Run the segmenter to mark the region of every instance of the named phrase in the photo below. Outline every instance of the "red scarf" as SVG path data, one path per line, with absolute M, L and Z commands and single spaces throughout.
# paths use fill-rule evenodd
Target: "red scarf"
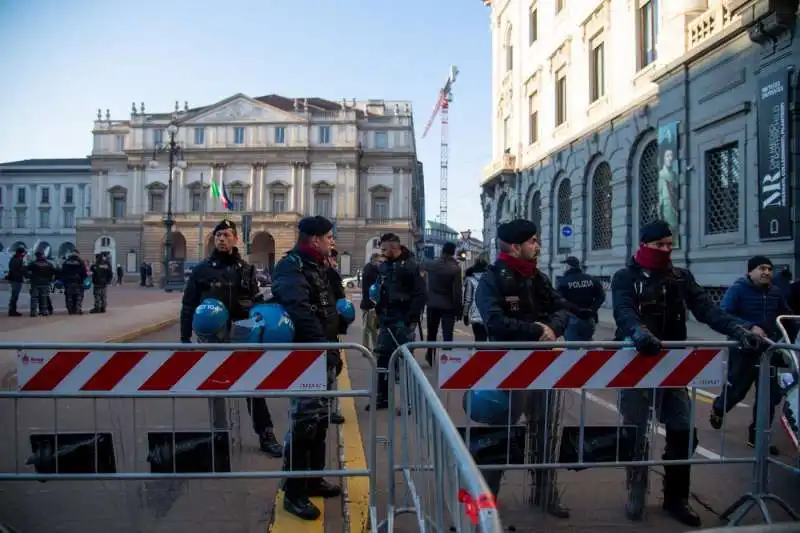
M 671 266 L 671 252 L 643 246 L 638 249 L 635 256 L 635 260 L 639 265 L 648 270 L 657 271 L 665 270 Z
M 524 277 L 531 277 L 535 274 L 537 267 L 537 261 L 530 261 L 508 255 L 504 252 L 500 252 L 498 259 L 506 263 L 511 270 Z
M 325 264 L 326 256 L 314 248 L 308 245 L 304 244 L 299 244 L 298 249 L 313 259 L 320 264 Z

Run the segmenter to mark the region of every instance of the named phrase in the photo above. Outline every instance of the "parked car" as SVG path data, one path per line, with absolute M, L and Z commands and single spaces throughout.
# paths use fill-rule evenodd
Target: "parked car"
M 346 277 L 342 278 L 342 284 L 344 288 L 354 288 L 358 285 L 358 281 L 357 277 L 351 276 L 348 277 Z

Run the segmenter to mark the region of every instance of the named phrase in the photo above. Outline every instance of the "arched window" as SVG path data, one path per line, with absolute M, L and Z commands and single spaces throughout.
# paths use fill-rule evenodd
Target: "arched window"
M 571 183 L 569 179 L 563 179 L 559 185 L 557 195 L 557 216 L 558 246 L 558 253 L 569 253 L 572 247 L 563 242 L 563 237 L 560 228 L 564 225 L 572 225 L 572 216 Z
M 542 228 L 541 223 L 542 219 L 541 208 L 541 195 L 540 191 L 536 191 L 533 195 L 530 202 L 529 211 L 529 219 L 535 223 L 540 232 Z
M 607 250 L 612 248 L 612 175 L 610 167 L 607 162 L 602 162 L 595 170 L 592 179 L 592 250 Z
M 512 32 L 512 28 L 509 24 L 506 31 L 504 41 L 505 63 L 505 67 L 506 72 L 513 70 L 513 49 Z
M 657 219 L 658 197 L 658 148 L 657 141 L 652 140 L 644 149 L 640 157 L 638 170 L 639 190 L 639 225 L 641 227 L 652 221 Z

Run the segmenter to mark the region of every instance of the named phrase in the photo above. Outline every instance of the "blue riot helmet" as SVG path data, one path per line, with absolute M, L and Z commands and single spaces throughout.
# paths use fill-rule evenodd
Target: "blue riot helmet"
M 224 304 L 219 300 L 212 298 L 205 298 L 195 310 L 192 323 L 193 329 L 198 337 L 202 339 L 213 339 L 218 337 L 226 332 L 229 318 L 229 313 Z
M 82 285 L 82 289 L 87 290 L 92 288 L 92 282 L 90 277 L 86 277 L 83 281 Z
M 380 296 L 380 284 L 377 282 L 369 287 L 368 293 L 369 299 L 373 304 L 377 304 Z
M 248 319 L 233 321 L 229 338 L 231 342 L 238 343 L 259 344 L 263 342 L 263 322 L 250 318 Z
M 355 308 L 353 304 L 349 299 L 345 298 L 341 298 L 337 300 L 336 305 L 337 312 L 342 319 L 349 324 L 355 321 L 356 313 Z
M 249 314 L 250 318 L 260 324 L 263 329 L 262 338 L 262 343 L 291 343 L 294 339 L 294 326 L 288 314 L 280 304 L 274 303 L 267 303 L 265 304 L 258 304 L 251 309 Z
M 463 406 L 465 413 L 469 413 L 470 418 L 473 422 L 490 425 L 515 424 L 523 412 L 519 403 L 509 391 L 497 390 L 472 390 L 465 393 L 463 399 Z M 472 402 L 468 409 L 468 401 Z

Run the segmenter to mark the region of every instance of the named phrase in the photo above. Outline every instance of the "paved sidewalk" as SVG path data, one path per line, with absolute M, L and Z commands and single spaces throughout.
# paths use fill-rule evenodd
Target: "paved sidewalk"
M 61 342 L 68 343 L 91 342 L 126 342 L 135 338 L 161 329 L 177 321 L 180 309 L 180 298 L 123 307 L 110 307 L 107 313 L 94 315 L 88 314 L 73 316 L 64 315 L 60 317 L 20 317 L 16 318 L 6 317 L 5 321 L 12 321 L 18 326 L 0 332 L 0 343 L 25 342 Z M 0 388 L 5 389 L 16 387 L 16 352 L 12 350 L 0 350 Z

